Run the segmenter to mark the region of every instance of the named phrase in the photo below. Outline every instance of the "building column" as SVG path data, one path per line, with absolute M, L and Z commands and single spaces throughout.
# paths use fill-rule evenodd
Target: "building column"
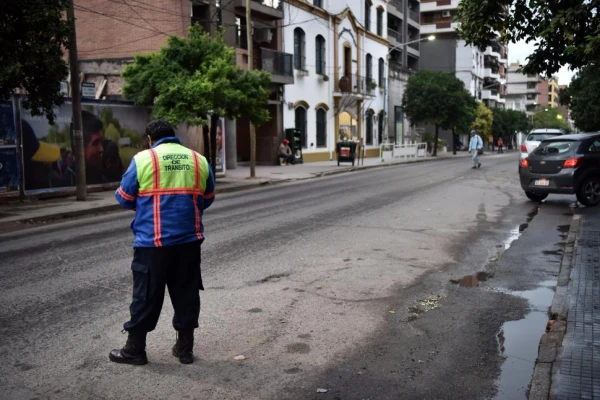
M 237 135 L 236 122 L 235 120 L 225 119 L 225 129 L 226 163 L 226 169 L 237 169 L 237 145 L 236 141 Z
M 362 108 L 362 104 L 363 100 L 357 100 L 356 110 L 357 116 L 357 135 L 359 140 L 359 142 L 362 137 L 362 125 L 363 121 Z

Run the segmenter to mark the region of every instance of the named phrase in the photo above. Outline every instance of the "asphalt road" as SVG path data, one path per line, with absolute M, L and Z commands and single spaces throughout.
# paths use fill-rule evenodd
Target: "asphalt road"
M 127 320 L 131 289 L 131 214 L 126 212 L 64 223 L 0 236 L 0 399 L 126 398 L 131 399 L 434 399 L 520 398 L 526 394 L 528 366 L 533 367 L 530 357 L 521 355 L 538 351 L 534 336 L 544 328 L 545 293 L 541 300 L 529 293 L 551 288 L 558 271 L 565 227 L 571 221 L 570 197 L 552 197 L 540 206 L 526 200 L 518 184 L 516 153 L 483 157 L 483 169 L 472 171 L 466 158 L 382 168 L 220 196 L 205 216 L 207 240 L 203 246 L 203 281 L 201 329 L 196 332 L 195 364 L 182 366 L 169 352 L 175 337 L 171 324 L 172 310 L 167 300 L 158 327 L 148 338 L 149 365 L 140 368 L 108 362 L 108 351 L 123 344 L 122 324 Z M 518 375 L 510 377 L 511 363 L 521 363 Z M 521 332 L 509 322 L 529 321 Z M 243 354 L 247 360 L 233 360 Z

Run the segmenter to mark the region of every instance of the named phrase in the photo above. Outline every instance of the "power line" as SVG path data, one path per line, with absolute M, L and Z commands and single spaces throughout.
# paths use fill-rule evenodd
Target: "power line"
M 91 53 L 102 50 L 108 50 L 117 47 L 137 42 L 144 40 L 153 38 L 157 36 L 161 35 L 161 33 L 157 33 L 152 35 L 145 37 L 129 41 L 120 43 L 106 47 L 102 48 L 94 48 L 93 50 L 81 51 L 77 52 L 81 54 L 84 53 Z

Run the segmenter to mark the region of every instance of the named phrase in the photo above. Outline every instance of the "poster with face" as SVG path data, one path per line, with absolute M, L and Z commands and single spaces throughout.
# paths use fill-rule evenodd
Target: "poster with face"
M 84 153 L 87 185 L 97 185 L 118 183 L 134 155 L 145 148 L 144 133 L 151 114 L 147 108 L 121 104 L 101 103 L 82 103 L 82 118 Z M 72 145 L 72 108 L 69 102 L 55 110 L 55 123 L 51 126 L 45 117 L 32 116 L 27 110 L 23 110 L 21 123 L 22 133 L 25 192 L 45 191 L 75 187 L 76 163 Z

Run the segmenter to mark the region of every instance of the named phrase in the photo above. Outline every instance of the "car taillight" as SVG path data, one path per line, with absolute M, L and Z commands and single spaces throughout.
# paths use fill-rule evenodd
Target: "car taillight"
M 563 168 L 575 168 L 581 163 L 582 159 L 583 158 L 573 158 L 566 160 L 563 166 Z
M 521 167 L 528 168 L 529 166 L 528 160 L 525 158 L 526 159 L 521 159 L 520 163 Z
M 527 151 L 528 153 L 527 148 L 525 144 L 522 144 L 520 148 L 522 153 L 527 153 Z

